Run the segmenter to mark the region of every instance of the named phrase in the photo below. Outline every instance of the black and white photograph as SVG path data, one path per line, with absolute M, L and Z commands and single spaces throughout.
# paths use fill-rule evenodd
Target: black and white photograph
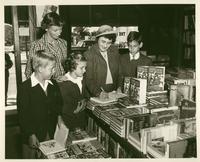
M 17 2 L 13 3 L 9 0 L 5 0 L 2 6 L 1 27 L 2 60 L 5 71 L 1 72 L 2 76 L 1 99 L 1 143 L 3 150 L 0 151 L 1 158 L 5 160 L 28 159 L 36 160 L 49 159 L 101 159 L 106 161 L 111 160 L 172 160 L 197 161 L 199 157 L 199 111 L 197 107 L 199 103 L 198 94 L 198 58 L 199 30 L 200 25 L 199 14 L 200 7 L 197 0 L 153 1 L 118 1 L 85 1 L 75 2 L 71 1 L 27 2 L 23 3 Z

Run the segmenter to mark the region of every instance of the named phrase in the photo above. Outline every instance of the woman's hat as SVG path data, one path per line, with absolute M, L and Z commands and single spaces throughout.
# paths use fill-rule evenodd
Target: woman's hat
M 113 28 L 111 26 L 107 25 L 103 25 L 101 26 L 100 26 L 97 32 L 96 38 L 104 35 L 116 34 L 116 31 L 113 31 Z

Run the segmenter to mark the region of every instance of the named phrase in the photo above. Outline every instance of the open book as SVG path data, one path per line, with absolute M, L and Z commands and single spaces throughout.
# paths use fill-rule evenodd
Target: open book
M 95 97 L 91 97 L 90 100 L 96 103 L 102 104 L 106 104 L 110 103 L 115 102 L 120 98 L 128 96 L 126 94 L 115 92 L 117 91 L 113 91 L 108 93 L 108 97 L 106 98 Z
M 57 125 L 53 140 L 43 141 L 45 142 L 40 142 L 40 146 L 39 148 L 45 156 L 48 156 L 52 154 L 60 152 L 65 150 L 65 144 L 68 136 L 69 130 L 64 124 L 61 124 L 59 129 L 58 125 Z

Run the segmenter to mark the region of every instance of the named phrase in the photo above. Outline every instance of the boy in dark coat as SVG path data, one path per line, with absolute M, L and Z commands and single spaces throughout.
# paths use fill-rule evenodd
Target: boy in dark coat
M 17 96 L 17 108 L 19 116 L 19 121 L 22 135 L 23 145 L 23 158 L 36 158 L 36 152 L 39 146 L 39 143 L 46 140 L 53 139 L 54 134 L 57 122 L 60 125 L 62 121 L 61 114 L 61 109 L 62 103 L 61 96 L 58 85 L 55 80 L 51 79 L 54 72 L 55 64 L 55 57 L 52 55 L 43 51 L 37 51 L 33 58 L 33 65 L 34 71 L 29 79 L 23 82 L 19 89 Z

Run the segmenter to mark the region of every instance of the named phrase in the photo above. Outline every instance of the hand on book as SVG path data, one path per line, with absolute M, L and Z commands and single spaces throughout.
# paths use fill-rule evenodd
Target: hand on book
M 29 137 L 29 146 L 32 148 L 38 148 L 40 145 L 39 141 L 36 136 L 37 135 L 33 134 Z
M 84 110 L 86 106 L 86 100 L 82 99 L 84 100 L 79 101 L 78 104 L 78 105 L 74 112 L 75 114 L 80 112 Z
M 102 91 L 99 96 L 100 99 L 105 99 L 109 98 L 109 96 L 107 92 L 103 91 Z

